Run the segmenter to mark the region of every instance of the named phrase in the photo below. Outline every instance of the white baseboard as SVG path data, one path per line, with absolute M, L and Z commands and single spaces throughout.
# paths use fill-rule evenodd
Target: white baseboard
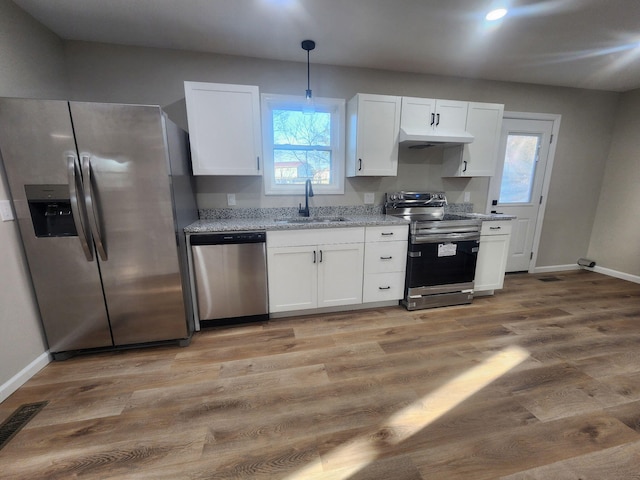
M 640 276 L 630 274 L 598 266 L 592 268 L 586 267 L 582 267 L 576 264 L 570 264 L 568 265 L 560 265 L 539 267 L 535 267 L 533 273 L 546 273 L 575 270 L 582 269 L 614 277 L 640 284 Z
M 595 271 L 595 272 L 618 278 L 640 284 L 640 276 L 625 273 L 603 267 L 596 266 L 593 268 L 583 268 L 586 270 Z
M 576 264 L 568 264 L 566 265 L 557 265 L 551 266 L 535 267 L 532 273 L 547 273 L 563 271 L 577 270 L 581 267 Z
M 49 352 L 44 352 L 35 359 L 28 365 L 6 382 L 0 386 L 0 403 L 1 403 L 32 377 L 48 364 L 52 361 Z

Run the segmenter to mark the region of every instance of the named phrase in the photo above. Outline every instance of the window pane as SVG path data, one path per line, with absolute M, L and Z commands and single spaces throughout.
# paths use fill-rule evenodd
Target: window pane
M 508 134 L 503 173 L 499 199 L 499 203 L 531 203 L 532 189 L 535 173 L 537 153 L 540 140 L 540 136 L 528 135 Z
M 313 184 L 325 184 L 327 185 L 331 183 L 331 152 L 326 150 L 316 150 L 312 149 L 306 150 L 291 150 L 283 148 L 275 148 L 273 152 L 274 160 L 274 177 L 275 183 L 280 185 L 287 184 L 304 184 L 307 179 L 311 179 Z
M 331 146 L 331 114 L 328 112 L 322 112 L 304 113 L 299 110 L 295 110 L 273 109 L 273 141 L 274 145 L 302 145 Z

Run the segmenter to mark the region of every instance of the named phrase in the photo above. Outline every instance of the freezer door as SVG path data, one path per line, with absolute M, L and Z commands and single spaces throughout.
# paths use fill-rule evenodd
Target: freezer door
M 46 213 L 64 216 L 71 213 L 61 205 L 70 201 L 68 159 L 77 158 L 68 105 L 66 101 L 47 101 L 1 98 L 0 103 L 0 148 L 30 271 L 49 348 L 52 353 L 89 348 L 111 346 L 112 342 L 102 291 L 97 263 L 88 260 L 81 241 L 82 225 L 76 222 L 79 228 L 49 229 L 49 237 L 46 228 L 36 236 L 27 196 L 29 191 L 35 218 L 39 207 L 43 208 L 48 222 L 52 217 Z M 93 246 L 90 251 L 93 257 Z
M 82 162 L 86 196 L 102 275 L 105 296 L 115 345 L 123 345 L 189 337 L 178 257 L 178 247 L 164 122 L 159 107 L 149 106 L 70 102 L 70 106 L 79 154 Z

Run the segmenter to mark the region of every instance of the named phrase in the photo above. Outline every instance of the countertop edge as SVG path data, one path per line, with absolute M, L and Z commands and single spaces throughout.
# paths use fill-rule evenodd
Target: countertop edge
M 253 218 L 211 219 L 199 220 L 191 224 L 184 228 L 184 232 L 188 234 L 220 232 L 261 230 L 267 231 L 312 229 L 335 228 L 361 227 L 374 226 L 388 226 L 407 225 L 411 222 L 407 220 L 382 214 L 380 215 L 344 215 L 345 221 L 340 221 L 297 223 L 284 223 L 275 219 Z

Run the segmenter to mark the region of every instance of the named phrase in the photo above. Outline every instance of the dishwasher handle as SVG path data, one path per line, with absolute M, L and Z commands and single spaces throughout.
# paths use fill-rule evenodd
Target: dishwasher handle
M 190 242 L 191 246 L 204 245 L 241 244 L 254 243 L 265 243 L 266 239 L 266 232 L 229 232 L 227 233 L 192 234 L 190 238 Z

